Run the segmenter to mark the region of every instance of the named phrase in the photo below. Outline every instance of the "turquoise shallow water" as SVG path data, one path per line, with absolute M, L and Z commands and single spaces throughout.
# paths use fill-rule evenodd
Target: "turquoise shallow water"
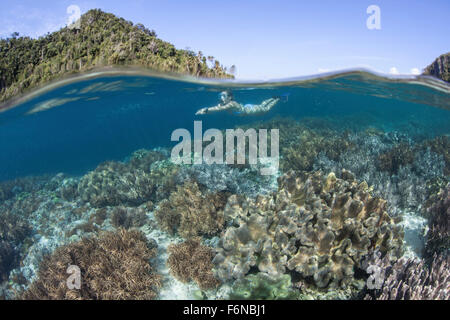
M 0 105 L 0 219 L 5 222 L 0 225 L 0 299 L 31 298 L 138 299 L 450 299 L 450 278 L 448 209 L 450 202 L 450 85 L 427 77 L 388 78 L 364 71 L 353 71 L 269 82 L 239 82 L 198 80 L 119 70 L 90 74 L 54 83 L 20 98 L 17 104 Z M 182 127 L 194 135 L 194 121 L 202 121 L 203 134 L 207 129 L 278 129 L 280 158 L 275 175 L 262 176 L 257 165 L 175 165 L 168 156 L 177 142 L 170 141 L 173 131 Z M 217 105 L 220 93 L 228 89 L 240 105 L 258 104 L 272 97 L 284 97 L 269 112 L 255 116 L 221 112 L 196 115 L 196 110 Z M 85 288 L 65 291 L 66 265 L 79 266 Z
M 373 126 L 386 131 L 401 131 L 411 134 L 432 136 L 450 133 L 450 104 L 449 87 L 443 83 L 408 79 L 404 80 L 379 78 L 367 73 L 352 73 L 312 79 L 249 84 L 241 83 L 223 83 L 186 81 L 138 75 L 106 75 L 59 85 L 13 108 L 0 113 L 0 164 L 0 180 L 12 179 L 21 176 L 63 172 L 71 174 L 79 174 L 93 168 L 102 161 L 123 159 L 136 149 L 174 146 L 170 139 L 171 132 L 178 128 L 186 128 L 193 133 L 193 120 L 202 120 L 204 131 L 209 128 L 225 129 L 280 117 L 290 117 L 297 120 L 308 117 L 330 119 L 343 128 L 362 129 Z M 195 110 L 218 104 L 218 93 L 225 89 L 232 89 L 236 102 L 257 104 L 273 96 L 289 94 L 288 102 L 279 104 L 265 115 L 241 117 L 225 112 L 195 117 Z

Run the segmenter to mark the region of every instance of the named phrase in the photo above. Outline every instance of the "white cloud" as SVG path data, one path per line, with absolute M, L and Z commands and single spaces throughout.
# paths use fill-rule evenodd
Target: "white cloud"
M 398 75 L 399 73 L 398 69 L 395 67 L 391 67 L 389 71 L 390 74 L 394 75 Z
M 321 73 L 326 73 L 332 71 L 330 69 L 322 68 L 318 68 L 318 72 Z
M 412 68 L 411 70 L 410 68 L 410 73 L 414 75 L 420 75 L 421 73 L 419 69 L 417 68 Z

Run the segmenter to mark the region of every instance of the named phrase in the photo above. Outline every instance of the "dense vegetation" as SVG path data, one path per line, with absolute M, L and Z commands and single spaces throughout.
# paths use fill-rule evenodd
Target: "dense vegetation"
M 89 11 L 81 17 L 79 24 L 65 27 L 58 31 L 35 40 L 28 37 L 19 37 L 19 33 L 15 33 L 9 38 L 0 40 L 0 103 L 28 89 L 66 74 L 89 70 L 96 67 L 124 65 L 143 66 L 159 71 L 187 74 L 204 77 L 226 78 L 231 77 L 214 57 L 206 57 L 200 52 L 196 54 L 189 50 L 179 50 L 169 43 L 158 39 L 154 31 L 148 29 L 141 24 L 136 24 L 97 9 Z
M 427 67 L 425 68 L 424 73 L 426 75 L 431 75 L 443 80 L 447 82 L 450 82 L 450 52 L 440 56 L 431 64 Z

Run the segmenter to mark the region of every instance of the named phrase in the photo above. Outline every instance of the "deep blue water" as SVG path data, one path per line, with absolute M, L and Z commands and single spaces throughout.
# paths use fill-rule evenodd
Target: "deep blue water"
M 437 90 L 423 84 L 365 79 L 363 75 L 343 75 L 337 78 L 305 83 L 275 84 L 270 87 L 230 84 L 199 83 L 137 75 L 105 76 L 74 82 L 48 91 L 0 114 L 0 181 L 23 176 L 62 172 L 77 175 L 94 168 L 101 162 L 108 160 L 122 160 L 138 149 L 174 145 L 170 140 L 171 132 L 178 128 L 185 128 L 193 132 L 194 120 L 203 120 L 203 131 L 209 128 L 225 129 L 278 117 L 290 117 L 296 119 L 311 117 L 330 119 L 339 127 L 357 130 L 372 126 L 388 131 L 398 131 L 413 135 L 431 137 L 435 135 L 450 134 L 450 89 Z M 289 94 L 288 101 L 279 104 L 269 112 L 261 116 L 239 116 L 224 112 L 195 117 L 195 110 L 217 104 L 219 92 L 228 87 L 233 91 L 235 100 L 242 103 L 258 103 L 273 96 Z M 45 101 L 72 98 L 67 103 L 39 112 L 29 113 Z M 106 90 L 94 92 L 85 89 L 101 83 Z

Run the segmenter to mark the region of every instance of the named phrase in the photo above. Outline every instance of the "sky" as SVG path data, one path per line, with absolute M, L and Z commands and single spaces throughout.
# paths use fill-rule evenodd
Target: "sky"
M 396 74 L 412 74 L 420 72 L 439 55 L 450 51 L 450 0 L 338 0 L 229 0 L 225 1 L 213 0 L 93 0 L 0 0 L 0 37 L 4 38 L 16 31 L 25 36 L 38 37 L 57 30 L 67 24 L 71 15 L 66 10 L 71 5 L 79 6 L 82 14 L 93 8 L 99 8 L 135 23 L 141 23 L 157 32 L 158 37 L 173 44 L 181 49 L 201 50 L 206 56 L 212 55 L 226 67 L 236 66 L 236 78 L 248 80 L 267 80 L 308 75 L 350 68 L 366 68 L 377 72 Z M 379 20 L 372 10 L 366 12 L 371 5 L 379 7 Z

